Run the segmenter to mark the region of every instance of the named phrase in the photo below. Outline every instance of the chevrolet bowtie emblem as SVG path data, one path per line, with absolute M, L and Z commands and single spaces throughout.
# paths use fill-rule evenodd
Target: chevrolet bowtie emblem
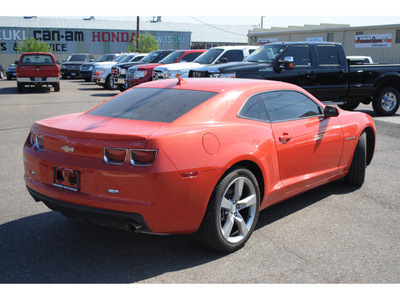
M 67 145 L 63 146 L 62 145 L 61 150 L 62 150 L 67 153 L 75 151 L 74 150 L 74 148 L 72 147 L 70 147 Z

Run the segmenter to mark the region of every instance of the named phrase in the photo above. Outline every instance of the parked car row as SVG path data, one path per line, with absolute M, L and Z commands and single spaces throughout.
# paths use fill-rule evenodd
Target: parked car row
M 61 77 L 64 79 L 70 76 L 74 78 L 79 76 L 86 81 L 91 81 L 107 89 L 122 91 L 147 81 L 168 79 L 182 77 L 231 78 L 243 78 L 267 80 L 278 80 L 298 85 L 323 101 L 335 101 L 342 109 L 353 110 L 361 103 L 367 104 L 371 103 L 376 114 L 386 116 L 395 114 L 399 108 L 400 90 L 400 65 L 386 65 L 373 63 L 372 58 L 368 56 L 346 56 L 343 48 L 339 43 L 325 42 L 277 42 L 261 46 L 236 46 L 214 47 L 207 50 L 157 50 L 147 54 L 131 53 L 109 54 L 103 55 L 95 62 L 93 55 L 84 53 L 70 55 L 63 63 L 61 67 Z M 15 74 L 10 67 L 10 72 L 7 76 Z
M 224 47 L 215 47 L 208 50 L 203 49 L 181 50 L 157 50 L 145 55 L 142 53 L 128 54 L 125 58 L 107 63 L 93 66 L 91 81 L 107 89 L 124 91 L 126 89 L 145 82 L 153 80 L 182 77 L 187 77 L 189 70 L 194 67 L 203 65 L 237 61 L 241 61 L 251 53 L 256 50 L 259 46 L 228 46 Z M 81 71 L 86 66 L 82 65 Z

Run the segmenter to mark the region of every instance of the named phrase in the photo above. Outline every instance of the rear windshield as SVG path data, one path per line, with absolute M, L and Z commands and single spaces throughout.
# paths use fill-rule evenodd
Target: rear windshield
M 189 90 L 148 88 L 133 88 L 89 112 L 88 114 L 98 116 L 125 119 L 147 121 L 168 123 L 172 122 L 202 103 L 214 96 L 217 93 L 210 92 Z
M 20 64 L 23 65 L 40 65 L 53 64 L 55 63 L 52 56 L 51 55 L 41 54 L 33 54 L 31 55 L 25 55 L 23 56 Z

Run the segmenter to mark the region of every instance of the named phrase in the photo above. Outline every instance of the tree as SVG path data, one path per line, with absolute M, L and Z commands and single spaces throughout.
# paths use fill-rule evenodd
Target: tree
M 49 52 L 51 48 L 49 44 L 44 43 L 39 40 L 34 38 L 34 37 L 29 38 L 31 39 L 26 39 L 20 42 L 17 47 L 16 49 L 21 53 L 28 52 Z
M 131 44 L 127 44 L 127 52 L 149 53 L 155 50 L 159 50 L 159 44 L 155 36 L 149 33 L 145 33 L 147 34 L 140 34 L 139 39 L 139 47 L 140 48 L 136 49 L 136 41 L 137 37 L 136 35 L 132 46 Z

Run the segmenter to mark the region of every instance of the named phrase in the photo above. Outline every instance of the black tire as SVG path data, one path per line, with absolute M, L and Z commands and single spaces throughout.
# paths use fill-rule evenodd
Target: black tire
M 206 213 L 198 231 L 196 232 L 195 236 L 200 243 L 209 248 L 224 252 L 233 252 L 243 247 L 253 232 L 257 222 L 259 213 L 260 197 L 258 182 L 252 172 L 244 168 L 234 168 L 225 175 L 218 183 L 214 189 L 208 205 Z
M 60 90 L 60 83 L 56 83 L 52 86 L 54 86 L 54 90 L 55 92 L 59 92 Z
M 62 74 L 62 79 L 67 79 L 68 76 L 64 74 Z
M 91 77 L 84 77 L 84 81 L 87 82 L 91 82 Z
M 366 155 L 367 157 L 366 150 L 366 135 L 364 132 L 360 137 L 357 143 L 356 147 L 348 174 L 344 177 L 344 184 L 352 186 L 360 187 L 364 184 L 366 169 Z
M 346 102 L 343 104 L 338 105 L 341 109 L 349 111 L 353 111 L 355 109 L 359 106 L 360 102 L 356 101 L 354 102 Z
M 399 101 L 400 96 L 399 92 L 396 88 L 392 87 L 386 87 L 378 92 L 374 97 L 372 104 L 374 110 L 378 115 L 385 116 L 389 116 L 394 115 L 397 111 L 399 107 L 400 102 Z
M 24 88 L 24 85 L 20 83 L 17 83 L 17 87 L 18 93 L 22 93 Z
M 111 84 L 111 75 L 108 75 L 106 79 L 104 87 L 109 90 L 117 90 L 118 88 L 118 86 L 114 84 Z

